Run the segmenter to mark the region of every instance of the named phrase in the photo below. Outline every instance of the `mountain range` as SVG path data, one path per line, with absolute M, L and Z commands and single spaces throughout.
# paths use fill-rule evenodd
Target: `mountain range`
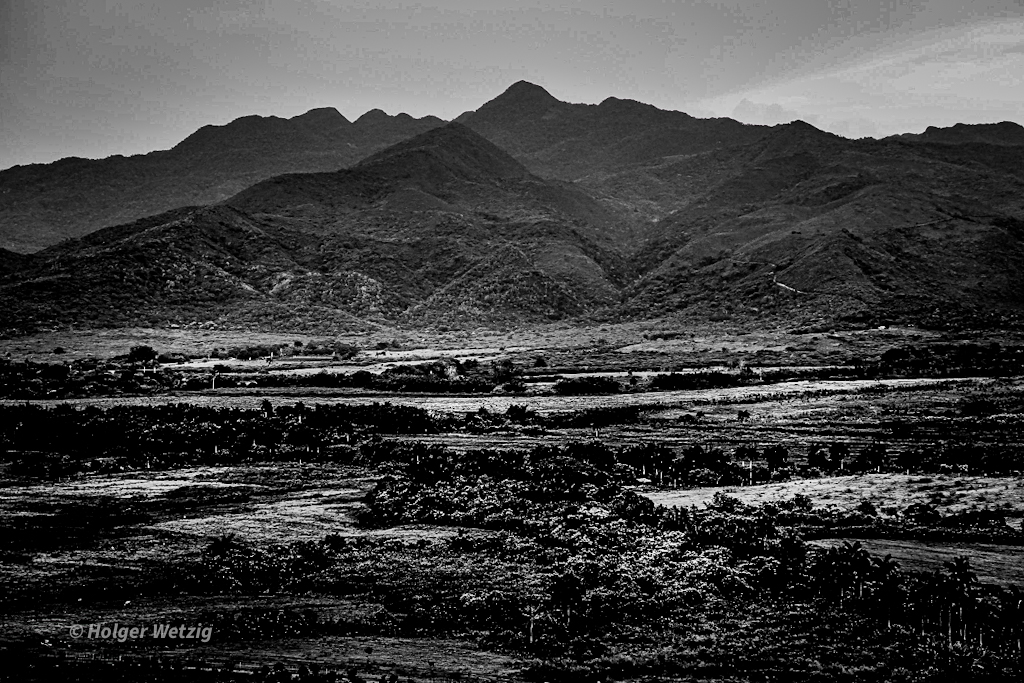
M 216 203 L 259 181 L 282 173 L 330 171 L 347 166 L 377 151 L 445 123 L 436 117 L 415 119 L 405 114 L 390 116 L 380 110 L 372 110 L 351 123 L 334 108 L 322 108 L 291 118 L 246 116 L 223 126 L 204 126 L 170 150 L 128 157 L 115 156 L 99 160 L 68 158 L 52 163 L 17 166 L 0 172 L 0 247 L 26 253 L 103 228 L 180 207 Z
M 770 128 L 725 119 L 701 119 L 613 97 L 597 105 L 562 103 L 537 85 L 521 83 L 452 123 L 371 112 L 351 124 L 333 110 L 317 110 L 289 120 L 248 117 L 223 127 L 205 127 L 168 152 L 98 162 L 83 182 L 94 182 L 104 164 L 164 162 L 165 157 L 226 160 L 203 170 L 206 194 L 184 201 L 185 192 L 172 210 L 93 232 L 80 219 L 66 218 L 69 231 L 84 235 L 28 255 L 0 250 L 0 327 L 12 333 L 54 325 L 208 324 L 336 331 L 390 324 L 443 326 L 527 324 L 565 318 L 612 320 L 672 315 L 819 328 L 900 323 L 953 327 L 1018 327 L 1024 303 L 1024 128 L 1011 123 L 946 128 L 878 140 L 841 138 L 799 121 Z M 19 167 L 0 173 L 0 188 L 13 172 L 36 174 L 18 195 L 48 207 L 47 182 L 75 192 L 66 161 L 47 166 Z M 199 183 L 186 164 L 177 172 L 162 170 L 170 188 Z M 107 197 L 160 195 L 138 178 Z M 27 222 L 9 221 L 9 201 L 0 220 L 4 236 L 26 229 Z M 355 150 L 364 151 L 358 163 L 331 161 Z M 245 166 L 255 150 L 267 150 L 265 163 Z M 307 166 L 270 172 L 291 163 Z M 96 200 L 94 208 L 118 203 Z
M 373 155 L 350 168 L 333 172 L 280 175 L 263 181 L 214 206 L 179 209 L 122 226 L 104 229 L 36 253 L 4 280 L 0 294 L 8 327 L 23 328 L 60 319 L 88 325 L 123 325 L 172 321 L 340 330 L 362 328 L 381 320 L 427 323 L 538 321 L 574 316 L 613 303 L 631 275 L 615 239 L 615 217 L 598 202 L 569 184 L 538 178 L 502 150 L 460 124 L 454 123 L 432 130 Z

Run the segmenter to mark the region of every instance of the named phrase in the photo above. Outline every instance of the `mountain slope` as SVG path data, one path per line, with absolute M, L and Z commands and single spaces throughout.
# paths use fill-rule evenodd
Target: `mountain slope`
M 746 126 L 730 120 L 703 120 L 612 97 L 596 106 L 562 103 L 540 87 L 520 82 L 478 110 L 371 154 L 350 168 L 330 172 L 281 174 L 256 183 L 214 206 L 182 209 L 97 232 L 26 258 L 0 251 L 0 311 L 0 326 L 15 330 L 74 321 L 113 324 L 139 320 L 339 329 L 380 322 L 420 325 L 521 324 L 576 316 L 621 319 L 680 313 L 696 320 L 712 317 L 786 326 L 905 323 L 944 326 L 1020 326 L 1024 317 L 1024 145 L 1018 145 L 1016 124 L 960 127 L 880 140 L 840 138 L 800 121 L 773 127 Z M 258 146 L 283 140 L 282 125 L 304 140 L 362 127 L 395 132 L 410 122 L 375 110 L 351 124 L 333 110 L 315 110 L 290 122 L 241 119 L 229 134 Z M 202 129 L 180 147 L 207 149 L 230 132 Z
M 634 315 L 688 309 L 694 314 L 746 317 L 774 312 L 794 320 L 827 322 L 842 319 L 889 323 L 895 321 L 937 324 L 1016 324 L 1024 310 L 1024 235 L 1019 218 L 1024 216 L 1024 178 L 968 156 L 941 154 L 930 143 L 842 139 L 799 122 L 778 127 L 759 142 L 729 151 L 725 159 L 716 152 L 691 160 L 695 168 L 712 167 L 718 173 L 704 175 L 708 187 L 645 232 L 646 241 L 637 258 L 644 276 L 627 291 L 628 312 Z
M 1024 127 L 1014 122 L 1005 121 L 1000 123 L 988 124 L 965 124 L 959 123 L 949 127 L 942 128 L 930 126 L 922 133 L 918 134 L 908 133 L 892 137 L 909 142 L 926 142 L 944 144 L 964 144 L 979 143 L 1005 146 L 1010 145 L 1024 145 Z
M 170 150 L 130 157 L 115 156 L 100 160 L 70 158 L 49 164 L 18 166 L 0 172 L 0 247 L 26 253 L 110 225 L 120 224 L 178 207 L 219 202 L 258 181 L 282 173 L 332 170 L 347 166 L 375 151 L 445 123 L 437 118 L 414 119 L 404 114 L 392 117 L 374 109 L 352 124 L 334 109 L 316 109 L 291 119 L 253 116 L 243 117 L 223 126 L 204 126 Z
M 597 105 L 560 102 L 539 86 L 521 81 L 473 112 L 465 112 L 458 120 L 504 149 L 534 173 L 573 182 L 620 215 L 622 225 L 629 230 L 629 241 L 635 241 L 643 224 L 662 218 L 685 203 L 685 199 L 703 190 L 701 173 L 689 177 L 672 169 L 673 162 L 711 151 L 727 149 L 751 143 L 765 135 L 767 127 L 746 125 L 730 119 L 698 119 L 681 112 L 663 110 L 637 101 L 609 98 Z
M 21 254 L 3 249 L 0 249 L 0 275 L 14 271 L 24 266 L 27 261 L 27 257 Z
M 539 86 L 521 81 L 475 111 L 463 114 L 457 119 L 504 149 L 533 171 L 541 175 L 569 180 L 578 180 L 619 168 L 623 165 L 661 159 L 668 156 L 693 153 L 752 141 L 763 134 L 763 127 L 745 125 L 730 119 L 697 119 L 681 112 L 665 111 L 636 101 L 608 98 L 598 105 L 572 104 L 559 101 Z
M 262 181 L 217 206 L 177 210 L 128 225 L 102 230 L 29 256 L 29 263 L 0 280 L 0 327 L 15 331 L 51 324 L 206 323 L 331 330 L 347 329 L 377 322 L 499 324 L 546 320 L 581 314 L 616 302 L 619 289 L 631 276 L 614 242 L 614 217 L 577 189 L 536 178 L 507 154 L 462 125 L 452 123 L 380 152 L 352 168 L 330 173 L 290 174 Z

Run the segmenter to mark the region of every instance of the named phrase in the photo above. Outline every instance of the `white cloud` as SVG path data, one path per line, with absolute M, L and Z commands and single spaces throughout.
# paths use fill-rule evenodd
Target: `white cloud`
M 922 130 L 929 125 L 947 126 L 957 122 L 974 123 L 1007 120 L 1024 121 L 1024 24 L 1024 20 L 1009 20 L 963 28 L 935 31 L 837 67 L 695 103 L 699 107 L 725 116 L 731 113 L 770 116 L 764 105 L 751 105 L 755 102 L 776 102 L 786 115 L 798 112 L 805 121 L 815 116 L 823 129 L 855 137 Z
M 793 109 L 788 109 L 777 103 L 765 104 L 756 103 L 745 98 L 732 110 L 731 117 L 745 123 L 765 125 L 776 125 L 791 122 L 795 120 L 803 120 L 813 125 L 817 124 L 818 116 L 805 114 Z

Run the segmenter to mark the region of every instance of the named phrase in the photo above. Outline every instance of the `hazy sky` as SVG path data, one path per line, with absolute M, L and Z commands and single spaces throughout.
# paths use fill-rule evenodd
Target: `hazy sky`
M 0 168 L 73 156 L 99 157 L 169 148 L 204 124 L 221 124 L 247 114 L 294 116 L 314 107 L 333 106 L 352 120 L 371 108 L 450 119 L 493 98 L 518 79 L 531 80 L 565 101 L 596 103 L 611 95 L 703 116 L 718 115 L 769 124 L 800 117 L 820 127 L 851 136 L 917 132 L 928 126 L 1011 120 L 1024 123 L 1024 0 L 678 0 L 499 2 L 484 0 L 362 2 L 343 0 L 0 0 Z

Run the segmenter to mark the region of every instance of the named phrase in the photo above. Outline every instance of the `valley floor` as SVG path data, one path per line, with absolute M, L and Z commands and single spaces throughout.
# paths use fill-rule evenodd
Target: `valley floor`
M 250 449 L 237 461 L 143 468 L 130 448 L 117 456 L 119 470 L 27 479 L 18 470 L 36 451 L 15 445 L 25 432 L 6 431 L 6 457 L 0 458 L 0 579 L 4 625 L 0 648 L 34 648 L 66 658 L 187 657 L 194 665 L 252 672 L 281 661 L 290 671 L 308 663 L 376 678 L 396 672 L 413 681 L 458 676 L 465 680 L 597 680 L 641 680 L 671 661 L 677 680 L 755 680 L 814 670 L 818 680 L 940 680 L 954 669 L 912 626 L 892 635 L 863 613 L 845 617 L 832 606 L 764 585 L 754 599 L 700 587 L 689 623 L 666 620 L 652 641 L 640 638 L 631 626 L 612 636 L 603 655 L 589 650 L 584 636 L 555 643 L 533 635 L 569 629 L 569 611 L 547 587 L 562 559 L 536 560 L 538 551 L 513 549 L 557 533 L 535 531 L 527 514 L 521 528 L 447 515 L 492 480 L 452 474 L 463 492 L 427 491 L 389 521 L 371 521 L 383 492 L 415 468 L 401 449 L 453 463 L 487 448 L 509 454 L 590 444 L 624 459 L 633 447 L 663 447 L 677 459 L 722 451 L 739 480 L 712 486 L 646 464 L 615 485 L 660 506 L 715 512 L 726 495 L 752 520 L 770 505 L 785 507 L 800 499 L 824 517 L 839 519 L 869 505 L 875 516 L 846 533 L 808 537 L 808 556 L 853 540 L 874 556 L 891 556 L 906 573 L 941 571 L 965 554 L 983 587 L 1024 585 L 1024 460 L 1024 378 L 957 377 L 787 382 L 753 387 L 572 396 L 549 395 L 543 386 L 518 395 L 461 396 L 303 389 L 227 389 L 145 396 L 0 401 L 3 412 L 70 404 L 105 416 L 116 405 L 162 410 L 171 405 L 239 409 L 256 421 L 267 406 L 282 420 L 284 445 L 303 421 L 293 422 L 295 405 L 361 406 L 378 401 L 452 418 L 448 428 L 404 432 L 384 425 L 350 429 L 347 439 L 312 449 L 298 445 L 261 458 Z M 652 339 L 650 328 L 595 328 L 580 332 L 555 328 L 520 334 L 401 339 L 402 350 L 366 351 L 351 361 L 278 363 L 275 372 L 349 371 L 380 363 L 428 361 L 442 357 L 509 359 L 524 365 L 538 355 L 580 374 L 711 367 L 754 358 L 762 365 L 838 364 L 912 340 L 937 342 L 929 332 L 884 330 L 815 335 L 686 331 L 670 339 Z M 138 342 L 187 353 L 240 342 L 240 337 L 217 333 L 134 330 L 5 340 L 2 347 L 14 357 L 53 361 L 52 346 L 65 346 L 68 357 L 122 353 Z M 206 619 L 223 635 L 177 647 L 71 637 L 74 624 L 145 624 Z M 872 535 L 871 529 L 903 524 L 902 512 L 917 504 L 941 519 L 982 512 L 1006 519 L 1005 529 L 942 527 L 949 538 Z M 916 453 L 949 453 L 964 445 L 1018 453 L 1016 472 L 984 472 L 978 464 L 908 472 L 894 464 Z M 499 627 L 482 617 L 460 628 L 442 627 L 420 612 L 440 609 L 435 592 L 451 585 L 451 600 L 482 600 L 493 610 L 524 610 Z M 577 525 L 582 535 L 620 514 L 609 500 L 592 498 L 566 518 L 546 507 L 534 521 L 551 530 Z M 888 465 L 883 471 L 829 472 L 811 467 L 814 448 L 847 448 L 849 467 L 865 448 L 883 448 Z M 608 420 L 559 425 L 546 420 L 607 410 Z M 785 447 L 784 468 L 769 467 L 768 448 Z M 209 570 L 225 582 L 205 591 L 196 582 Z M 300 567 L 283 579 L 259 562 Z M 645 538 L 675 539 L 682 531 L 636 531 Z M 983 415 L 964 410 L 983 400 L 997 406 Z M 239 443 L 263 439 L 246 422 Z M 687 551 L 705 561 L 712 549 L 691 545 Z M 839 654 L 843 637 L 857 644 L 850 654 Z M 639 408 L 630 418 L 615 418 L 615 409 Z M 754 470 L 782 480 L 757 484 Z M 771 641 L 758 660 L 754 638 Z M 641 558 L 641 551 L 624 545 L 623 556 Z M 351 340 L 372 349 L 378 338 Z M 638 575 L 654 569 L 626 562 Z

